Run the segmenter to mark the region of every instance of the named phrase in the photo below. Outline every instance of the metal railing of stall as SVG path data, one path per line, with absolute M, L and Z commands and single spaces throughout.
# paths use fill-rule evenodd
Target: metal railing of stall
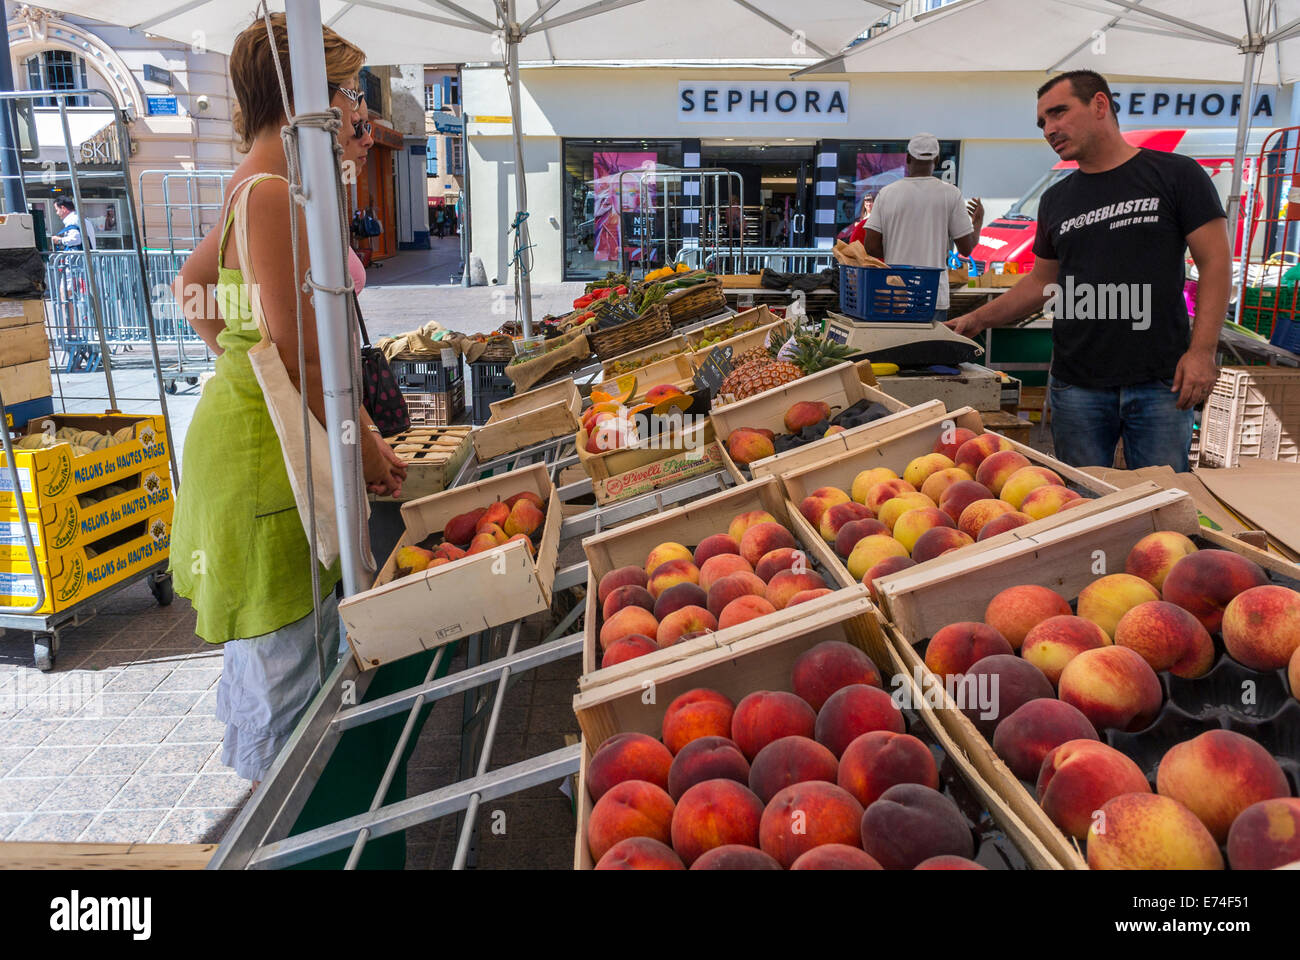
M 653 269 L 679 261 L 690 263 L 695 252 L 702 249 L 724 249 L 739 254 L 744 252 L 743 226 L 733 234 L 727 219 L 732 198 L 737 199 L 739 211 L 744 209 L 744 183 L 740 173 L 723 168 L 691 168 L 656 167 L 652 170 L 639 169 L 619 172 L 617 187 L 619 218 L 620 270 L 630 275 L 634 267 L 628 255 L 629 242 L 634 244 L 639 253 L 636 265 L 643 275 Z M 635 191 L 634 229 L 631 236 L 625 236 L 623 230 L 623 199 L 628 185 Z M 694 224 L 696 236 L 686 236 L 686 227 Z M 721 202 L 725 182 L 727 203 Z M 634 183 L 625 185 L 625 178 L 634 178 Z
M 832 251 L 820 248 L 768 247 L 752 247 L 736 253 L 726 250 L 705 251 L 700 265 L 705 269 L 719 274 L 746 274 L 759 273 L 763 268 L 793 273 L 815 272 L 834 266 L 835 262 Z

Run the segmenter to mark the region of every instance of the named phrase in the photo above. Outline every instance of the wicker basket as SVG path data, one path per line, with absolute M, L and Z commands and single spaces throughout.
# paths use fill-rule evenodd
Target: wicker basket
M 587 339 L 593 353 L 600 360 L 608 359 L 668 337 L 671 333 L 671 322 L 668 308 L 661 302 L 653 305 L 640 316 L 635 319 L 604 330 L 592 330 L 587 333 Z
M 475 355 L 472 362 L 488 363 L 493 362 L 507 362 L 514 358 L 515 354 L 514 340 L 501 340 L 487 343 L 482 352 Z
M 715 277 L 691 287 L 669 293 L 661 302 L 668 308 L 671 326 L 678 326 L 718 314 L 726 309 L 726 297 L 720 280 Z

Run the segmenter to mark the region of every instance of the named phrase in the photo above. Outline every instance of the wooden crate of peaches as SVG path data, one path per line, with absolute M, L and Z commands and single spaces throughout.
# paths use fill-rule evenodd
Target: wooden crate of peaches
M 1161 490 L 1146 498 L 1017 543 L 977 551 L 957 569 L 904 572 L 878 584 L 895 622 L 890 629 L 902 658 L 946 698 L 940 716 L 989 782 L 996 784 L 1046 844 L 1062 853 L 1086 844 L 1086 865 L 1101 869 L 1262 869 L 1300 862 L 1300 592 L 1300 567 L 1224 538 L 1208 539 L 1191 500 L 1183 491 Z M 975 696 L 979 690 L 997 690 L 992 700 Z
M 573 705 L 583 733 L 575 856 L 576 869 L 913 869 L 1060 868 L 1037 838 L 978 775 L 943 727 L 911 707 L 925 704 L 890 647 L 875 642 L 874 611 L 861 586 L 809 602 L 803 618 L 578 694 Z

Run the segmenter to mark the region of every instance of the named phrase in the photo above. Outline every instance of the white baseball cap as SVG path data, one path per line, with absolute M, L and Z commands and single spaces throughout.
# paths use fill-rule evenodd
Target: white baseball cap
M 938 140 L 934 135 L 927 133 L 920 133 L 911 138 L 908 143 L 907 153 L 918 160 L 935 160 L 939 155 L 940 149 Z

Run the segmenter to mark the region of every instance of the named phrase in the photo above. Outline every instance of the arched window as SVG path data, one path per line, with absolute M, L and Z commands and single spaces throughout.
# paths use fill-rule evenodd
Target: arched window
M 88 87 L 86 66 L 83 58 L 68 50 L 51 49 L 29 57 L 25 62 L 28 90 L 57 90 L 84 89 Z M 85 96 L 75 96 L 67 98 L 68 106 L 89 106 L 89 98 Z M 33 100 L 36 106 L 58 106 L 55 98 L 43 97 Z

